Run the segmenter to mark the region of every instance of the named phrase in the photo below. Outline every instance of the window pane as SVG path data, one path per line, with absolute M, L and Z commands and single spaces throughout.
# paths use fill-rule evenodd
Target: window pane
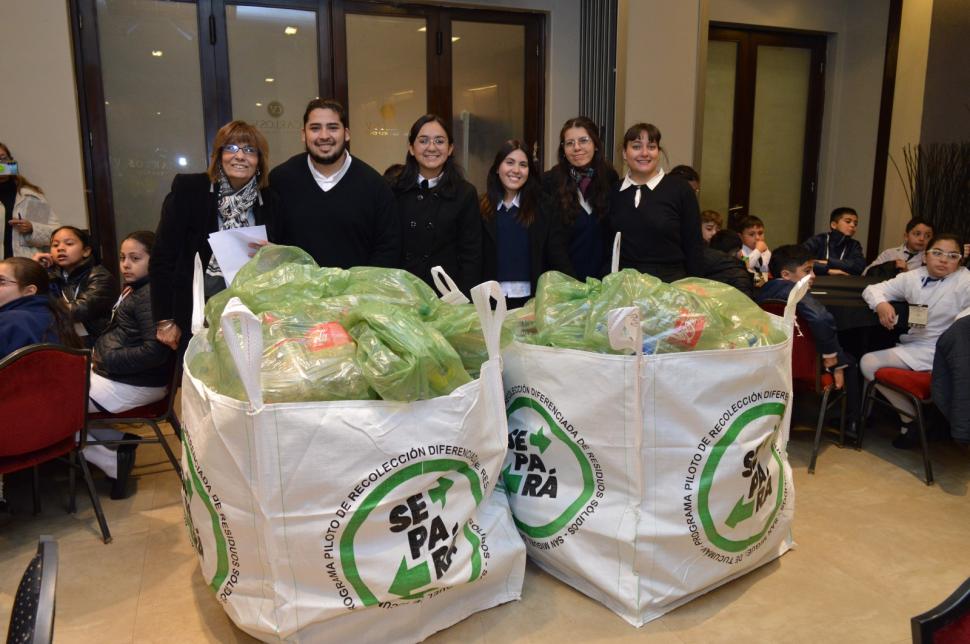
M 308 101 L 318 95 L 316 13 L 311 11 L 229 5 L 226 9 L 231 93 L 233 117 L 256 125 L 266 137 L 269 144 L 271 167 L 304 150 L 300 135 L 303 112 Z
M 118 240 L 136 229 L 155 230 L 163 200 L 169 189 L 174 174 L 181 172 L 204 172 L 207 166 L 204 136 L 196 10 L 195 3 L 160 2 L 151 0 L 99 0 L 97 10 L 114 207 Z
M 699 199 L 702 209 L 719 211 L 726 225 L 729 205 L 731 169 L 737 49 L 737 42 L 709 41 L 706 83 L 705 89 L 702 149 L 702 178 Z
M 351 147 L 353 153 L 381 173 L 390 165 L 405 162 L 408 131 L 413 123 L 427 111 L 426 26 L 424 18 L 409 18 L 346 14 L 349 100 L 348 109 L 352 136 Z
M 484 193 L 486 175 L 496 152 L 505 140 L 514 138 L 520 140 L 524 137 L 525 43 L 525 26 L 453 21 L 452 26 L 453 125 L 455 137 L 455 156 L 465 170 L 467 179 Z M 531 148 L 535 141 L 523 142 Z
M 757 66 L 749 212 L 758 216 L 765 222 L 767 244 L 772 247 L 780 245 L 797 243 L 803 173 L 803 162 L 811 57 L 810 49 L 760 46 L 757 51 Z

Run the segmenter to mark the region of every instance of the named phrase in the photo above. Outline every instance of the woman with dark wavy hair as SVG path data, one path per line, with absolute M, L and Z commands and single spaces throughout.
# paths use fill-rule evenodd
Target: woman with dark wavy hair
M 439 265 L 453 278 L 464 293 L 468 294 L 471 288 L 481 282 L 482 266 L 481 228 L 478 222 L 477 194 L 475 188 L 463 178 L 461 169 L 453 157 L 453 139 L 450 127 L 440 116 L 427 114 L 417 119 L 410 129 L 405 164 L 392 183 L 401 227 L 403 252 L 402 267 L 432 285 L 431 268 Z
M 566 231 L 569 256 L 577 278 L 583 280 L 587 277 L 601 277 L 609 260 L 609 243 L 606 227 L 610 193 L 618 181 L 618 175 L 604 155 L 597 125 L 589 118 L 581 116 L 567 120 L 561 129 L 557 165 L 545 173 L 542 179 L 543 209 L 551 217 L 558 217 Z
M 508 140 L 500 147 L 488 172 L 485 192 L 479 201 L 483 226 L 483 253 L 484 279 L 499 281 L 510 308 L 520 307 L 534 294 L 539 276 L 548 270 L 556 270 L 572 275 L 573 271 L 569 256 L 565 231 L 558 217 L 550 216 L 540 209 L 541 192 L 538 169 L 529 155 L 528 148 L 517 140 Z

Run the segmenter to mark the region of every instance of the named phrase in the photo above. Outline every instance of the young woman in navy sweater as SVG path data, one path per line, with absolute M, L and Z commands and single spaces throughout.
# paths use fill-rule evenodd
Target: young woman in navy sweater
M 686 277 L 703 275 L 703 242 L 700 230 L 700 212 L 695 192 L 686 180 L 679 176 L 665 174 L 659 163 L 661 132 L 652 124 L 638 123 L 629 128 L 623 137 L 623 157 L 630 170 L 623 181 L 613 192 L 610 199 L 610 239 L 617 232 L 622 233 L 620 260 L 620 268 L 632 268 L 670 282 Z
M 559 217 L 550 216 L 539 209 L 540 193 L 539 175 L 526 147 L 517 140 L 508 140 L 499 149 L 486 178 L 486 191 L 481 197 L 480 206 L 483 229 L 483 262 L 485 279 L 499 281 L 510 308 L 520 307 L 534 294 L 539 276 L 547 270 L 556 270 L 572 275 L 573 271 L 569 256 L 566 234 Z

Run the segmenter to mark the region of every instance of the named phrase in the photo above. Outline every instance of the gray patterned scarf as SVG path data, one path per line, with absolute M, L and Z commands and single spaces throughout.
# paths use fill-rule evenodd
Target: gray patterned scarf
M 247 216 L 253 205 L 258 200 L 262 203 L 258 187 L 258 173 L 243 187 L 237 191 L 233 189 L 226 176 L 220 169 L 219 184 L 218 188 L 219 200 L 217 208 L 222 219 L 221 230 L 225 230 L 250 226 Z M 206 270 L 206 275 L 213 277 L 223 277 L 222 272 L 213 254 Z

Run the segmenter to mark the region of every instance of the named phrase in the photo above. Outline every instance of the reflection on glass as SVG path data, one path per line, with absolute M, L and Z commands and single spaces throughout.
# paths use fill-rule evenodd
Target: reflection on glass
M 762 218 L 765 223 L 768 246 L 797 243 L 803 171 L 803 159 L 811 58 L 811 51 L 807 49 L 759 46 L 757 52 L 757 63 L 749 212 Z
M 393 164 L 404 163 L 407 152 L 407 135 L 412 124 L 427 111 L 426 28 L 425 19 L 346 14 L 350 130 L 352 154 L 360 158 L 380 172 Z
M 226 10 L 231 94 L 233 118 L 247 121 L 259 128 L 266 137 L 269 145 L 271 167 L 304 150 L 300 135 L 303 115 L 307 102 L 318 95 L 316 12 L 263 7 L 228 6 Z
M 190 3 L 164 3 L 151 0 L 99 0 L 97 7 L 111 174 L 117 235 L 119 239 L 136 229 L 156 229 L 162 202 L 176 173 L 203 172 L 207 169 L 203 123 L 196 7 Z
M 485 189 L 486 175 L 496 152 L 505 140 L 513 138 L 521 140 L 524 135 L 525 47 L 525 26 L 453 21 L 452 28 L 453 127 L 455 138 L 455 157 L 465 170 L 467 179 L 482 193 Z M 536 142 L 523 142 L 530 147 Z
M 729 206 L 736 70 L 737 42 L 710 41 L 708 46 L 707 72 L 705 89 L 702 149 L 702 178 L 699 199 L 702 209 L 718 211 L 726 224 Z

